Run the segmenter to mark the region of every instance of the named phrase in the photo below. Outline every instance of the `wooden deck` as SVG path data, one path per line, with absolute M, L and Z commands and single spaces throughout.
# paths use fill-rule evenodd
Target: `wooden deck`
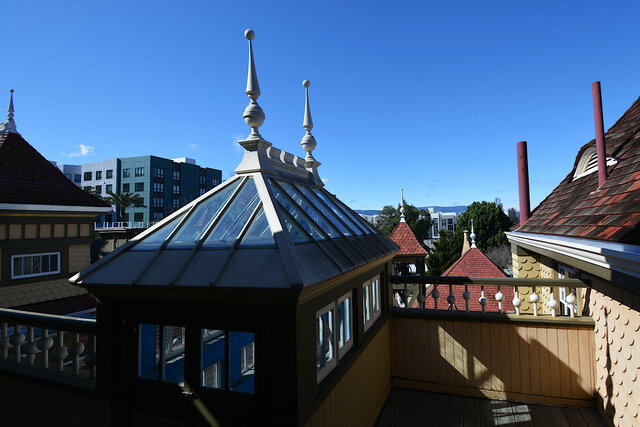
M 393 388 L 375 426 L 380 427 L 399 426 L 469 427 L 506 426 L 601 427 L 609 426 L 594 408 L 576 408 L 547 406 L 497 400 L 457 396 Z

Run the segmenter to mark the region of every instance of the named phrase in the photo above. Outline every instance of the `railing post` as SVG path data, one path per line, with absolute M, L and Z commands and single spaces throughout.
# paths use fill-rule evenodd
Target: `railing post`
M 575 317 L 574 306 L 574 305 L 576 301 L 576 296 L 573 289 L 571 289 L 571 293 L 565 297 L 566 302 L 569 304 L 570 308 L 570 317 L 573 318 Z
M 0 349 L 1 350 L 0 354 L 3 361 L 6 361 L 8 358 L 8 350 L 10 346 L 8 334 L 7 329 L 7 323 L 2 321 L 1 326 Z
M 14 332 L 9 340 L 14 347 L 14 357 L 15 363 L 19 364 L 21 361 L 21 346 L 25 340 L 25 335 L 21 333 L 19 324 L 15 324 L 14 328 Z
M 69 353 L 64 345 L 64 332 L 61 330 L 57 330 L 57 347 L 55 348 L 52 356 L 57 363 L 57 372 L 61 373 L 64 372 L 64 360 Z
M 452 311 L 454 310 L 455 302 L 455 296 L 453 292 L 453 285 L 449 285 L 449 294 L 447 298 L 448 305 L 448 310 Z
M 437 288 L 439 286 L 436 284 L 434 284 L 434 289 L 431 294 L 434 299 L 434 307 L 437 312 L 438 309 L 438 301 L 440 294 L 440 293 Z
M 89 367 L 89 374 L 91 379 L 96 378 L 96 339 L 95 335 L 89 334 L 88 339 L 88 353 L 85 357 L 84 361 L 85 365 Z
M 539 300 L 539 296 L 536 292 L 536 287 L 532 285 L 532 291 L 530 297 L 529 295 L 529 299 L 532 304 L 533 308 L 534 316 L 538 316 L 537 301 Z
M 53 339 L 49 335 L 48 328 L 42 328 L 42 336 L 38 344 L 39 349 L 42 351 L 42 369 L 49 369 L 49 350 L 53 345 Z
M 504 299 L 504 295 L 501 291 L 501 286 L 498 286 L 498 290 L 495 296 L 496 301 L 498 301 L 499 311 L 501 313 L 503 313 L 502 300 Z
M 468 285 L 465 285 L 465 289 L 463 293 L 463 298 L 465 301 L 466 312 L 469 312 L 470 310 L 470 303 L 469 301 L 471 297 L 471 294 L 468 289 Z
M 425 303 L 426 299 L 425 295 L 426 289 L 425 291 L 426 285 L 424 284 L 418 284 L 419 294 L 417 298 L 419 304 L 419 308 L 423 310 L 425 309 Z
M 556 308 L 558 304 L 558 302 L 555 298 L 554 293 L 554 288 L 550 286 L 550 298 L 548 302 L 548 306 L 550 307 L 552 315 L 552 317 L 556 317 Z
M 485 313 L 486 311 L 486 306 L 488 301 L 485 295 L 485 289 L 484 285 L 481 285 L 481 297 L 479 298 L 479 302 L 481 305 L 482 309 L 482 313 Z
M 519 295 L 518 286 L 514 286 L 514 297 L 512 301 L 512 305 L 513 304 L 515 309 L 516 315 L 520 315 L 520 310 L 519 308 L 522 303 L 522 301 L 519 297 Z
M 30 326 L 28 328 L 27 340 L 27 344 L 24 346 L 24 350 L 28 357 L 28 366 L 35 366 L 35 355 L 37 351 L 37 345 L 34 339 L 34 327 Z
M 73 375 L 78 376 L 80 372 L 80 356 L 84 350 L 84 344 L 80 340 L 80 335 L 77 331 L 73 336 L 73 343 L 69 347 L 69 354 L 71 354 L 73 358 Z

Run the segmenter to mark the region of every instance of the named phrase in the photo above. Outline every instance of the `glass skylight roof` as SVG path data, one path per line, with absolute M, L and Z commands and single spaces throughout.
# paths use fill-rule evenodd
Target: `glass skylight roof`
M 270 247 L 275 245 L 275 243 L 265 214 L 262 205 L 261 205 L 252 221 L 239 246 L 242 247 Z
M 293 199 L 289 198 L 287 194 L 282 192 L 279 186 L 271 184 L 271 188 L 275 198 L 282 208 L 289 214 L 293 221 L 300 225 L 314 240 L 324 240 L 325 236 L 319 231 L 319 226 L 304 212 L 300 208 Z
M 158 249 L 185 216 L 184 214 L 179 216 L 154 232 L 150 234 L 137 244 L 135 246 L 132 250 L 154 250 Z
M 362 229 L 355 225 L 355 223 L 344 213 L 342 209 L 337 206 L 330 198 L 323 194 L 321 190 L 316 188 L 313 188 L 314 193 L 340 218 L 343 222 L 347 224 L 350 229 L 358 235 L 362 235 L 365 234 Z
M 300 190 L 312 203 L 324 216 L 330 219 L 332 224 L 336 226 L 344 236 L 351 236 L 354 234 L 348 226 L 344 222 L 339 219 L 333 211 L 318 199 L 314 192 L 305 186 L 301 186 L 296 185 L 296 188 Z

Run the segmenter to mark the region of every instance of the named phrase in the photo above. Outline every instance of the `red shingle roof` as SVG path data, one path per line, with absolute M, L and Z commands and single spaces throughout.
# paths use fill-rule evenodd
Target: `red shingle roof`
M 441 275 L 443 276 L 486 277 L 506 277 L 505 273 L 488 258 L 478 248 L 471 248 L 466 252 Z M 487 300 L 486 311 L 491 312 L 498 312 L 499 306 L 495 298 L 498 288 L 496 285 L 486 285 L 484 288 Z M 471 311 L 481 311 L 482 307 L 479 301 L 481 294 L 481 287 L 474 285 L 468 287 L 470 294 L 469 306 Z M 512 301 L 514 296 L 513 291 L 513 287 L 509 286 L 501 287 L 501 291 L 504 295 L 502 306 L 503 312 L 513 311 L 514 309 Z M 465 285 L 452 285 L 452 290 L 456 300 L 456 306 L 458 310 L 466 310 L 466 305 L 463 295 L 465 289 Z M 439 309 L 445 308 L 447 305 L 446 299 L 449 294 L 449 285 L 439 285 L 440 297 Z M 435 308 L 435 304 L 432 298 L 427 298 L 426 303 L 426 308 Z
M 110 205 L 80 189 L 63 175 L 58 168 L 54 166 L 17 133 L 4 132 L 0 137 L 0 203 L 47 205 L 84 206 L 101 208 L 110 207 Z
M 521 232 L 560 235 L 624 243 L 638 244 L 640 240 L 640 97 L 605 134 L 606 154 L 617 159 L 617 164 L 607 167 L 608 178 L 599 190 L 597 172 L 572 180 L 580 157 L 587 148 L 595 146 L 595 140 L 591 141 L 581 148 L 576 159 L 573 169 L 551 194 L 534 210 L 528 222 L 516 229 Z
M 400 222 L 394 229 L 389 238 L 401 248 L 395 255 L 413 255 L 426 256 L 428 252 L 417 238 L 408 223 L 404 222 Z

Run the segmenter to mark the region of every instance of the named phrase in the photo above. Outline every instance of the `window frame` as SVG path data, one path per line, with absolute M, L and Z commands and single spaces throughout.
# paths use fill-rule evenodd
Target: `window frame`
M 122 178 L 130 178 L 130 168 L 123 168 L 122 171 Z
M 83 173 L 83 180 L 86 181 L 90 181 L 94 180 L 92 178 L 93 175 L 91 171 L 88 171 Z
M 353 333 L 353 296 L 351 291 L 339 298 L 336 303 L 336 310 L 337 334 L 337 342 L 336 349 L 337 347 L 338 358 L 341 358 L 352 348 L 354 340 Z M 346 325 L 349 331 L 348 336 L 348 340 L 345 340 L 344 344 L 342 348 L 340 348 L 340 335 L 342 332 L 340 325 L 341 320 L 340 317 L 340 306 L 345 300 L 349 300 L 349 308 L 348 325 Z
M 381 275 L 379 274 L 362 283 L 363 307 L 362 311 L 363 315 L 363 324 L 365 332 L 373 325 L 380 316 L 382 312 L 381 295 Z M 370 298 L 370 317 L 368 321 L 366 317 L 367 313 L 365 307 L 368 294 Z M 373 297 L 377 297 L 375 301 Z
M 338 356 L 336 344 L 335 323 L 336 325 L 336 302 L 333 301 L 315 313 L 315 323 L 319 322 L 323 315 L 333 310 L 331 341 L 333 348 L 333 356 L 323 367 L 319 368 L 317 367 L 318 359 L 318 334 L 320 334 L 319 330 L 316 331 L 316 360 L 315 358 L 317 383 L 320 383 L 337 365 Z
M 106 179 L 112 179 L 113 177 L 113 170 L 111 169 L 107 169 L 106 172 Z
M 60 274 L 61 272 L 61 252 L 47 252 L 45 253 L 33 253 L 13 255 L 12 254 L 10 262 L 11 274 L 11 280 L 20 279 L 34 277 L 46 276 Z M 55 272 L 51 270 L 47 272 L 33 273 L 16 275 L 14 271 L 14 260 L 17 258 L 32 257 L 36 256 L 43 257 L 52 255 L 57 255 L 57 268 Z M 42 259 L 39 264 L 42 266 Z M 24 266 L 24 259 L 23 264 Z

